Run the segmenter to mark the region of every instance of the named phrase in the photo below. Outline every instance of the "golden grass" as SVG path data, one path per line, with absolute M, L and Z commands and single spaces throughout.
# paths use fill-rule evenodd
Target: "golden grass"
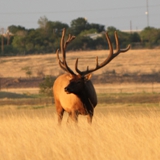
M 61 127 L 57 127 L 57 117 L 55 114 L 55 110 L 51 107 L 43 109 L 25 109 L 25 107 L 20 107 L 8 106 L 0 107 L 0 159 L 7 160 L 52 160 L 54 159 L 59 160 L 63 159 L 68 160 L 112 160 L 125 160 L 123 159 L 132 160 L 152 160 L 150 159 L 159 160 L 160 158 L 160 154 L 159 150 L 160 146 L 160 113 L 158 108 L 150 107 L 149 108 L 143 107 L 127 107 L 121 104 L 117 106 L 106 107 L 106 104 L 101 104 L 96 107 L 92 125 L 90 127 L 87 123 L 86 117 L 80 115 L 78 126 L 66 124 L 66 116 L 65 116 Z M 128 53 L 122 54 L 115 59 L 106 67 L 94 73 L 95 74 L 102 74 L 107 71 L 111 71 L 114 69 L 118 74 L 131 73 L 141 74 L 142 73 L 152 73 L 160 70 L 160 50 L 130 50 Z M 52 54 L 48 55 L 43 55 L 16 57 L 0 58 L 0 76 L 5 77 L 26 77 L 24 70 L 21 69 L 28 66 L 32 67 L 33 76 L 37 76 L 36 74 L 39 69 L 43 68 L 45 75 L 57 75 L 62 72 L 56 61 L 56 56 Z M 75 59 L 80 57 L 79 68 L 86 69 L 86 63 L 92 66 L 95 66 L 95 57 L 99 55 L 99 61 L 102 61 L 105 57 L 107 51 L 92 51 L 88 52 L 67 53 L 67 55 L 69 66 L 74 69 Z M 133 92 L 137 91 L 135 84 L 130 84 L 123 86 L 118 86 L 111 86 L 105 90 L 105 94 L 109 90 L 120 89 L 125 87 Z M 104 91 L 105 86 L 97 85 L 96 88 L 97 92 L 102 92 L 102 86 Z M 25 93 L 29 91 L 20 89 L 18 93 Z M 35 89 L 29 92 L 37 93 Z M 143 84 L 139 87 L 144 88 Z M 159 87 L 159 84 L 153 84 L 155 85 Z M 153 87 L 151 86 L 151 92 Z
M 101 69 L 97 71 L 93 73 L 95 74 L 101 74 L 107 71 L 111 71 L 115 70 L 117 74 L 134 73 L 139 74 L 156 72 L 160 70 L 160 50 L 155 49 L 153 50 L 130 50 L 126 53 L 122 53 L 116 58 L 108 65 L 102 69 Z M 44 74 L 47 75 L 55 75 L 55 76 L 59 75 L 62 71 L 57 62 L 56 55 L 54 54 L 50 54 L 46 55 L 38 55 L 17 57 L 13 57 L 1 58 L 0 61 L 0 69 L 1 67 L 0 75 L 3 77 L 26 77 L 25 71 L 22 69 L 26 67 L 31 67 L 32 72 L 32 76 L 37 76 L 38 69 L 39 70 L 43 70 Z M 105 58 L 109 51 L 105 50 L 100 50 L 102 51 L 89 51 L 77 52 L 67 53 L 67 61 L 69 65 L 73 70 L 74 68 L 76 58 L 79 58 L 79 68 L 83 70 L 86 69 L 86 65 L 90 64 L 88 65 L 91 67 L 95 67 L 95 57 L 98 56 L 99 58 L 99 62 L 102 62 Z
M 0 117 L 0 158 L 4 160 L 53 160 L 92 160 L 133 160 L 160 160 L 160 154 L 159 150 L 160 146 L 160 114 L 159 110 L 154 108 L 142 110 L 125 110 L 127 109 L 117 111 L 105 110 L 108 112 L 98 112 L 98 107 L 93 120 L 93 123 L 90 127 L 87 123 L 86 117 L 80 115 L 78 126 L 73 124 L 67 125 L 64 118 L 61 128 L 57 126 L 57 118 L 52 109 L 47 109 L 31 110 L 27 109 L 23 110 L 1 110 Z

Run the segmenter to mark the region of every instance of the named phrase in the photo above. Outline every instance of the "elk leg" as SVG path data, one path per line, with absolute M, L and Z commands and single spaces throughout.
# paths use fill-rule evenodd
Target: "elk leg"
M 71 118 L 71 112 L 68 113 L 67 123 L 69 123 Z
M 94 116 L 88 115 L 87 118 L 88 123 L 91 124 L 92 122 L 92 117 Z
M 94 111 L 93 109 L 91 112 L 90 110 L 90 112 L 87 116 L 87 120 L 90 125 L 92 123 L 92 119 Z
M 75 111 L 73 112 L 72 113 L 72 120 L 77 123 L 78 121 L 78 115 L 76 111 Z
M 61 111 L 57 111 L 58 117 L 58 124 L 60 125 L 62 121 L 64 111 L 63 107 Z
M 56 109 L 58 117 L 58 124 L 60 125 L 61 124 L 64 112 L 64 110 L 61 105 L 58 101 L 55 101 Z
M 67 123 L 70 122 L 70 119 L 75 122 L 77 123 L 78 121 L 78 115 L 74 110 L 73 112 L 69 112 L 69 117 L 68 115 Z

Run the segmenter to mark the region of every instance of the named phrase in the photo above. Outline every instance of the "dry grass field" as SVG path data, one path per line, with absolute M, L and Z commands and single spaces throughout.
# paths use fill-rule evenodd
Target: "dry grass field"
M 153 49 L 155 50 L 130 50 L 126 53 L 122 53 L 117 57 L 109 64 L 103 68 L 93 73 L 96 74 L 102 74 L 107 71 L 113 71 L 113 70 L 118 74 L 133 73 L 140 74 L 158 72 L 160 71 L 160 50 L 159 50 Z M 49 54 L 47 55 L 39 55 L 16 57 L 11 57 L 1 58 L 0 61 L 0 76 L 5 77 L 26 77 L 25 73 L 24 68 L 29 67 L 31 67 L 32 72 L 32 76 L 37 76 L 37 72 L 40 70 L 44 72 L 45 75 L 54 75 L 56 76 L 63 72 L 62 71 L 57 62 L 56 55 L 54 54 Z M 76 52 L 68 53 L 67 56 L 67 61 L 69 65 L 73 70 L 74 68 L 76 58 L 79 58 L 79 68 L 83 70 L 86 69 L 87 65 L 91 67 L 95 67 L 95 59 L 97 55 L 99 58 L 99 62 L 102 62 L 105 58 L 109 51 L 105 50 L 100 50 L 102 51 L 90 51 Z
M 95 160 L 143 160 L 160 160 L 160 154 L 159 150 L 160 146 L 160 110 L 157 108 L 140 108 L 136 111 L 135 108 L 125 109 L 125 108 L 118 110 L 123 106 L 116 106 L 115 110 L 109 109 L 110 108 L 103 110 L 103 107 L 97 108 L 95 114 L 92 125 L 87 124 L 86 117 L 80 115 L 78 125 L 72 124 L 66 124 L 66 118 L 65 116 L 61 127 L 57 126 L 57 118 L 52 108 L 32 110 L 30 109 L 24 109 L 16 110 L 10 106 L 10 111 L 5 107 L 0 109 L 0 159 L 7 160 L 58 160 L 89 160 L 87 159 Z
M 123 75 L 132 74 L 136 77 L 140 75 L 149 74 L 153 75 L 160 74 L 160 50 L 156 49 L 152 50 L 130 50 L 126 53 L 122 53 L 117 57 L 113 61 L 103 68 L 93 73 L 94 75 L 98 75 L 102 76 L 105 72 L 106 77 L 110 73 L 114 73 L 117 75 Z M 12 57 L 6 57 L 0 58 L 0 77 L 6 77 L 15 78 L 15 84 L 18 78 L 23 78 L 28 77 L 26 74 L 25 68 L 30 68 L 32 72 L 32 77 L 37 77 L 39 72 L 43 73 L 44 75 L 48 75 L 57 76 L 63 72 L 59 66 L 57 62 L 56 55 L 54 54 L 49 54 L 45 55 L 22 56 Z M 112 83 L 108 83 L 105 85 L 98 84 L 95 85 L 97 92 L 119 92 L 123 90 L 126 92 L 128 91 L 135 92 L 145 91 L 154 92 L 160 92 L 160 83 L 143 83 L 145 84 L 137 83 L 128 83 L 118 84 L 114 83 L 114 78 Z M 93 51 L 73 52 L 67 53 L 67 61 L 70 67 L 74 70 L 74 67 L 76 58 L 79 58 L 79 69 L 85 70 L 88 64 L 91 67 L 95 67 L 95 57 L 98 56 L 99 58 L 99 62 L 102 62 L 108 54 L 108 50 L 103 50 L 99 51 Z M 16 86 L 17 90 L 9 88 L 11 92 L 14 90 L 14 92 L 19 92 L 24 93 L 26 92 L 35 93 L 39 92 L 37 88 L 28 88 L 28 92 L 26 88 L 22 88 L 18 89 Z M 5 92 L 6 90 L 4 87 L 3 89 Z
M 26 97 L 38 92 L 37 88 L 23 89 L 25 88 L 16 89 L 14 88 L 3 90 L 7 92 L 2 92 L 0 104 L 0 159 L 5 160 L 136 160 L 160 160 L 160 154 L 159 150 L 160 146 L 160 87 L 160 83 L 148 84 L 132 84 L 128 83 L 118 84 L 96 84 L 95 87 L 98 94 L 98 98 L 100 102 L 95 109 L 95 113 L 92 125 L 87 124 L 86 116 L 79 116 L 79 122 L 77 125 L 73 124 L 66 124 L 67 115 L 65 114 L 61 127 L 57 125 L 57 118 L 54 105 L 42 103 L 42 100 L 38 103 L 37 99 Z M 118 74 L 132 73 L 137 75 L 142 74 L 149 74 L 156 73 L 160 74 L 160 50 L 131 50 L 126 53 L 120 55 L 104 68 L 95 72 L 94 74 L 101 74 L 114 71 Z M 40 70 L 46 75 L 51 75 L 56 76 L 63 72 L 57 64 L 56 55 L 49 54 L 47 55 L 39 55 L 18 57 L 10 57 L 0 58 L 0 77 L 9 77 L 13 78 L 26 77 L 24 68 L 31 66 L 32 74 L 35 78 Z M 67 53 L 68 65 L 74 68 L 76 58 L 79 58 L 79 69 L 86 69 L 86 65 L 93 67 L 95 66 L 95 57 L 98 56 L 100 63 L 105 58 L 108 51 L 92 51 L 88 52 Z M 14 93 L 8 93 L 12 96 L 17 96 L 15 93 L 20 93 L 21 99 L 11 98 L 4 98 L 6 93 L 10 91 Z M 8 101 L 15 102 L 15 104 L 5 104 L 4 101 Z M 21 104 L 32 99 L 31 104 Z M 147 87 L 151 89 L 146 90 Z

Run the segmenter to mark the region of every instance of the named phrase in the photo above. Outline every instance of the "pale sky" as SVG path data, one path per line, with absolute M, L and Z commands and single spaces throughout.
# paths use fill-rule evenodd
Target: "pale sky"
M 113 26 L 118 29 L 123 30 L 130 30 L 130 26 L 134 30 L 139 30 L 144 29 L 147 25 L 147 15 L 145 14 L 147 10 L 147 1 L 148 1 L 149 19 L 149 26 L 157 28 L 160 28 L 160 0 L 5 0 L 1 0 L 0 7 L 0 28 L 6 28 L 11 25 L 19 25 L 24 27 L 28 29 L 31 28 L 38 28 L 38 24 L 37 22 L 40 17 L 47 16 L 48 20 L 55 21 L 59 21 L 63 23 L 67 23 L 69 26 L 71 21 L 78 18 L 78 17 L 82 17 L 86 18 L 89 23 L 96 23 L 101 24 L 106 26 L 104 27 Z

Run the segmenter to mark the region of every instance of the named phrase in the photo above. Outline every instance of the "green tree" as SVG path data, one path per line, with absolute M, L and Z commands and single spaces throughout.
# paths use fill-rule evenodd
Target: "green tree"
M 130 42 L 130 37 L 129 39 L 130 33 L 123 32 L 119 30 L 112 26 L 111 26 L 107 28 L 107 31 L 111 40 L 112 44 L 114 47 L 115 48 L 116 47 L 115 36 L 114 34 L 115 32 L 116 31 L 118 35 L 120 46 L 121 48 L 125 48 Z
M 39 53 L 43 53 L 42 45 L 43 47 L 44 45 L 44 41 L 45 39 L 43 33 L 42 34 L 41 29 L 36 29 L 36 30 L 34 29 L 30 29 L 32 30 L 28 30 L 28 33 L 26 37 L 25 38 L 26 48 L 26 52 L 31 54 L 32 53 L 36 53 L 34 52 Z
M 157 29 L 153 27 L 146 27 L 142 32 L 141 30 L 140 36 L 142 41 L 147 47 L 151 47 L 155 45 L 158 45 L 159 43 L 160 35 L 160 31 Z
M 48 48 L 50 48 L 50 52 L 53 51 L 51 52 L 55 52 L 57 48 L 58 46 L 59 48 L 60 39 L 62 31 L 63 27 L 64 28 L 68 29 L 69 28 L 68 24 L 62 23 L 58 21 L 52 22 L 53 21 L 48 21 L 47 25 L 46 26 L 47 37 L 45 38 L 47 38 L 49 42 L 48 44 Z
M 112 43 L 113 47 L 115 47 L 115 37 L 114 34 L 116 30 L 118 32 L 118 36 L 120 31 L 114 27 L 113 26 L 109 26 L 107 29 L 107 32 L 109 36 Z
M 56 21 L 55 22 L 48 20 L 46 16 L 44 16 L 39 18 L 38 23 L 40 28 L 34 29 L 25 29 L 25 27 L 12 25 L 8 27 L 9 31 L 14 34 L 10 38 L 8 44 L 8 39 L 4 37 L 4 46 L 3 51 L 3 55 L 24 54 L 51 53 L 55 53 L 56 49 L 59 48 L 60 40 L 63 27 L 66 28 L 66 38 L 70 34 L 75 35 L 76 39 L 67 47 L 67 50 L 77 50 L 104 49 L 107 45 L 106 40 L 104 35 L 95 39 L 90 38 L 90 34 L 99 34 L 103 33 L 104 29 L 104 25 L 92 23 L 91 24 L 87 22 L 87 19 L 80 17 L 71 21 L 70 28 L 67 24 Z M 113 47 L 115 47 L 115 41 L 114 32 L 117 31 L 120 43 L 120 48 L 125 48 L 129 43 L 136 47 L 143 44 L 144 46 L 149 47 L 160 45 L 160 30 L 153 27 L 147 27 L 140 33 L 129 33 L 123 32 L 112 26 L 107 27 L 107 31 L 111 40 Z M 2 55 L 2 51 L 0 54 Z
M 105 26 L 103 25 L 93 23 L 89 24 L 90 27 L 88 28 L 93 29 L 97 29 L 95 30 L 99 33 L 105 31 Z
M 48 20 L 46 16 L 42 16 L 44 17 L 40 17 L 38 21 L 39 27 L 43 29 L 45 29 L 47 24 Z
M 60 36 L 61 34 L 62 29 L 64 28 L 68 29 L 69 28 L 68 24 L 62 23 L 58 21 L 52 22 L 54 21 L 48 21 L 46 25 L 46 29 L 48 33 L 48 35 L 58 36 L 56 35 Z
M 8 30 L 13 34 L 15 34 L 19 31 L 25 31 L 26 30 L 25 27 L 21 26 L 18 26 L 12 25 L 8 27 Z
M 133 43 L 137 42 L 140 42 L 141 41 L 140 36 L 138 33 L 134 32 L 134 33 L 129 34 L 129 40 L 131 43 L 135 42 Z
M 5 45 L 4 48 L 4 54 L 2 55 L 7 56 L 12 56 L 16 54 L 17 50 L 15 48 L 14 49 L 12 45 Z M 1 54 L 0 53 L 0 55 L 1 55 Z
M 43 82 L 39 84 L 41 85 L 38 87 L 40 87 L 40 91 L 38 91 L 42 94 L 44 94 L 48 96 L 52 96 L 53 95 L 52 90 L 53 84 L 55 80 L 55 78 L 50 76 L 46 76 Z
M 14 36 L 13 40 L 12 45 L 15 50 L 18 50 L 16 51 L 20 54 L 25 54 L 26 50 L 25 45 L 25 37 L 21 36 Z
M 96 29 L 92 28 L 91 29 L 82 31 L 81 32 L 79 35 L 80 36 L 86 36 L 90 34 L 96 33 L 98 31 Z
M 89 26 L 87 20 L 84 18 L 78 18 L 76 19 L 71 21 L 70 33 L 76 36 L 82 32 L 80 31 L 83 31 L 89 29 Z

